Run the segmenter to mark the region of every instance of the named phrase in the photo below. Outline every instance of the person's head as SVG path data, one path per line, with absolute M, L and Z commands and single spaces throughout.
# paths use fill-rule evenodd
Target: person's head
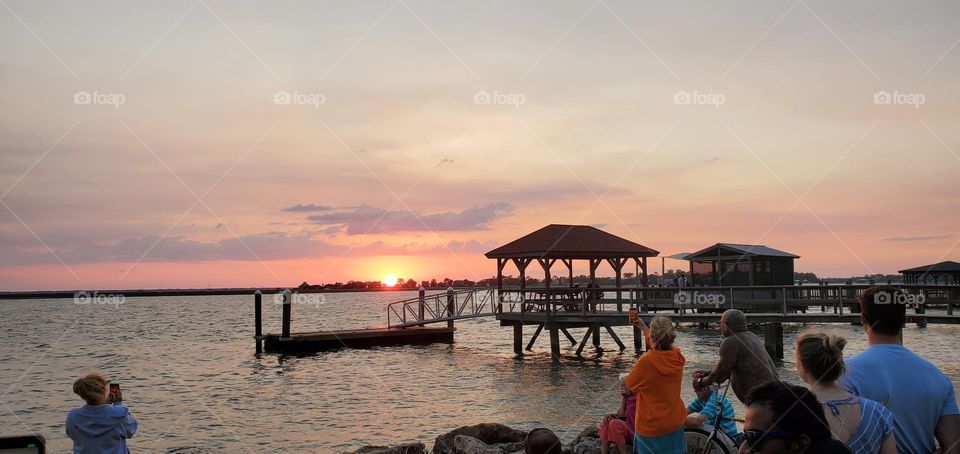
M 562 446 L 561 442 L 554 432 L 545 428 L 536 428 L 529 432 L 524 441 L 524 454 L 561 454 L 562 450 Z
M 744 431 L 747 439 L 740 447 L 740 453 L 775 454 L 786 453 L 793 454 L 811 452 L 812 445 L 831 439 L 831 433 L 822 408 L 815 395 L 806 388 L 779 381 L 772 381 L 755 386 L 747 393 L 745 401 L 746 405 Z
M 652 347 L 657 350 L 668 350 L 672 348 L 676 335 L 675 327 L 670 319 L 661 315 L 657 315 L 652 319 L 649 327 L 651 340 L 653 343 Z
M 899 304 L 895 299 L 897 288 L 890 286 L 873 286 L 864 291 L 860 296 L 861 310 L 861 322 L 870 339 L 878 336 L 891 337 L 899 337 L 906 320 L 906 308 L 904 304 Z
M 846 340 L 838 335 L 813 329 L 804 332 L 797 338 L 796 351 L 796 364 L 801 379 L 808 384 L 819 383 L 825 385 L 831 384 L 840 378 L 844 373 L 843 349 L 846 344 Z
M 626 378 L 628 377 L 629 373 L 620 373 L 618 377 L 619 381 L 619 385 L 621 394 L 625 394 L 629 393 L 629 391 L 626 386 Z
M 699 387 L 696 385 L 696 381 L 693 381 L 693 389 L 695 394 L 700 401 L 704 402 L 708 402 L 712 393 L 715 388 L 711 385 Z
M 84 399 L 88 405 L 99 405 L 107 402 L 108 390 L 108 382 L 101 374 L 93 373 L 75 381 L 73 385 L 73 391 L 79 396 Z
M 724 337 L 729 337 L 735 333 L 747 331 L 747 325 L 746 316 L 742 311 L 735 309 L 729 309 L 722 314 L 720 322 L 720 328 Z

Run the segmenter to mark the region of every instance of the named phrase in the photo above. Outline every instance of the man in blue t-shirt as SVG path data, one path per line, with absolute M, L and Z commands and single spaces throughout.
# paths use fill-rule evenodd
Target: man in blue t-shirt
M 690 428 L 703 428 L 705 424 L 711 426 L 715 423 L 717 414 L 721 413 L 720 429 L 731 438 L 736 436 L 738 432 L 736 425 L 734 421 L 735 415 L 735 411 L 731 404 L 726 398 L 718 395 L 718 390 L 713 386 L 708 386 L 698 387 L 694 381 L 694 390 L 697 397 L 688 405 L 687 409 L 689 414 L 685 423 L 685 427 Z M 719 396 L 720 401 L 718 406 L 717 400 Z
M 902 345 L 902 329 L 906 321 L 906 309 L 897 296 L 898 289 L 890 286 L 876 286 L 868 289 L 861 296 L 861 321 L 868 338 L 869 346 L 866 350 L 846 360 L 846 373 L 841 382 L 853 393 L 882 403 L 893 413 L 895 438 L 900 453 L 930 454 L 936 451 L 935 438 L 941 447 L 941 454 L 960 454 L 960 415 L 952 383 L 938 368 Z

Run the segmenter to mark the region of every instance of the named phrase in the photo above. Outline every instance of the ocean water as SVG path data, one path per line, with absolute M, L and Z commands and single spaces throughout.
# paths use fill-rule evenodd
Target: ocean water
M 461 425 L 498 421 L 518 428 L 551 427 L 566 441 L 618 407 L 617 374 L 629 370 L 636 358 L 632 348 L 620 353 L 605 333 L 601 343 L 608 351 L 598 358 L 589 346 L 582 359 L 569 358 L 576 348 L 564 343 L 566 357 L 558 366 L 551 363 L 546 335 L 522 361 L 512 358 L 512 328 L 502 327 L 492 318 L 457 322 L 456 343 L 327 352 L 306 356 L 255 355 L 253 339 L 253 296 L 126 298 L 122 304 L 75 304 L 73 300 L 0 300 L 0 331 L 6 334 L 0 348 L 0 404 L 0 426 L 3 434 L 38 432 L 46 437 L 51 452 L 68 452 L 71 444 L 63 429 L 67 411 L 83 402 L 71 392 L 74 379 L 95 370 L 122 384 L 126 403 L 140 423 L 140 430 L 130 442 L 132 452 L 166 452 L 192 448 L 201 452 L 339 452 L 365 445 L 421 440 L 430 445 L 436 436 Z M 293 331 L 323 330 L 384 326 L 388 302 L 414 296 L 415 292 L 325 294 L 320 304 L 298 304 L 293 307 Z M 960 390 L 960 326 L 932 325 L 926 328 L 907 327 L 905 343 L 941 368 Z M 721 336 L 717 330 L 684 325 L 676 342 L 688 359 L 687 370 L 712 368 Z M 786 359 L 780 367 L 782 378 L 797 382 L 792 344 L 802 325 L 786 325 L 785 329 Z M 860 326 L 829 325 L 848 339 L 847 354 L 863 351 L 866 341 Z M 270 295 L 264 295 L 264 331 L 279 332 L 280 311 Z M 617 328 L 618 336 L 632 346 L 629 329 Z M 692 389 L 684 383 L 684 400 L 693 399 Z M 740 416 L 743 409 L 730 394 Z M 525 343 L 534 330 L 525 329 Z

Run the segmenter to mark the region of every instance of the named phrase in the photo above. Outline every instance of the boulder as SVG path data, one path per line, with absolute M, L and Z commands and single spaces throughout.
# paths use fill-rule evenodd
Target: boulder
M 571 446 L 575 446 L 585 439 L 588 438 L 592 438 L 599 439 L 599 425 L 592 425 L 594 426 L 589 426 L 581 431 L 574 439 L 571 443 Z
M 434 445 L 432 450 L 432 454 L 455 454 L 454 445 L 454 441 L 457 435 L 463 435 L 472 437 L 488 445 L 499 443 L 509 443 L 522 442 L 526 436 L 526 432 L 520 431 L 498 423 L 483 423 L 475 425 L 469 426 L 464 426 L 442 435 L 436 437 Z
M 491 446 L 499 448 L 505 453 L 511 454 L 524 451 L 523 443 L 521 440 L 520 442 L 500 443 L 496 443 L 489 445 Z
M 504 454 L 503 450 L 497 447 L 491 446 L 473 437 L 464 435 L 457 435 L 454 439 L 454 452 L 457 454 Z
M 365 446 L 349 454 L 426 454 L 427 452 L 425 445 L 421 442 L 411 442 L 387 447 L 383 446 Z
M 575 454 L 600 454 L 600 440 L 596 438 L 583 437 L 580 441 L 573 446 L 572 453 Z

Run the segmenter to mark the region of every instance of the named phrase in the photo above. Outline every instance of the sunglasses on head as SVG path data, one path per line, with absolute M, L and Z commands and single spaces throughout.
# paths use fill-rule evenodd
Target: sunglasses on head
M 779 431 L 748 430 L 742 433 L 743 442 L 747 444 L 752 449 L 759 448 L 766 440 L 773 439 L 778 439 L 787 440 L 793 438 L 794 434 L 790 432 Z

